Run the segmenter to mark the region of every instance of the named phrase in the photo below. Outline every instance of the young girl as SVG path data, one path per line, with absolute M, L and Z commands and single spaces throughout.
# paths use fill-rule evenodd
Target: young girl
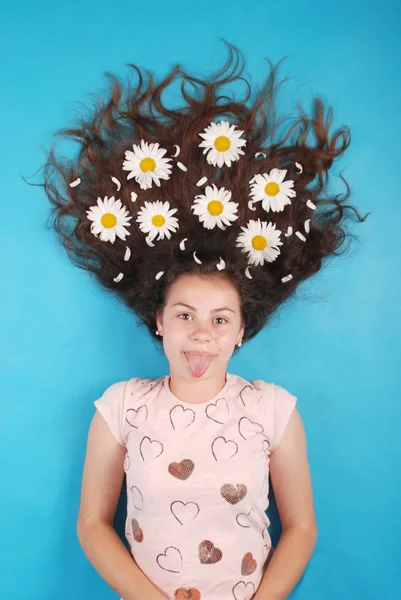
M 124 600 L 281 600 L 287 598 L 303 573 L 315 547 L 317 533 L 304 429 L 294 396 L 279 385 L 259 379 L 250 381 L 226 371 L 231 356 L 266 325 L 281 304 L 293 295 L 299 283 L 320 270 L 324 258 L 338 253 L 346 237 L 344 226 L 347 208 L 363 220 L 344 200 L 324 193 L 331 164 L 347 149 L 350 139 L 346 126 L 330 135 L 331 111 L 326 121 L 322 102 L 315 98 L 312 119 L 302 113 L 279 139 L 274 105 L 277 67 L 272 68 L 264 84 L 250 103 L 251 89 L 242 75 L 245 63 L 240 52 L 228 44 L 229 58 L 222 70 L 206 81 L 189 75 L 177 65 L 159 85 L 133 65 L 139 84 L 126 88 L 114 76 L 110 96 L 76 126 L 60 132 L 82 143 L 76 163 L 67 165 L 49 152 L 44 188 L 54 206 L 52 223 L 74 263 L 93 273 L 102 285 L 117 294 L 135 313 L 167 355 L 170 373 L 155 379 L 132 378 L 112 384 L 95 403 L 97 409 L 89 429 L 77 533 L 85 554 L 99 573 Z M 269 474 L 284 531 L 274 554 L 268 530 Z M 127 488 L 126 548 L 112 526 L 124 476 Z M 161 94 L 181 76 L 182 107 L 167 109 Z M 231 99 L 220 89 L 236 81 L 247 83 L 247 95 L 242 101 Z

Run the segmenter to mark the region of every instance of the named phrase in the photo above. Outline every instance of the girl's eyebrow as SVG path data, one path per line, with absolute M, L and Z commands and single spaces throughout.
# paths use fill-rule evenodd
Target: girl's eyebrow
M 173 307 L 179 305 L 185 306 L 190 309 L 196 312 L 196 308 L 192 306 L 185 303 L 179 302 L 172 305 Z M 235 314 L 235 311 L 227 307 L 223 307 L 221 308 L 217 308 L 212 310 L 211 312 L 219 312 L 225 310 L 229 311 Z

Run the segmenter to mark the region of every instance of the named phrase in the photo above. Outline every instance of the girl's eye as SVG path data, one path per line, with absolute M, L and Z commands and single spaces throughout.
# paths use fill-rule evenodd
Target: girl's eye
M 185 316 L 191 316 L 187 313 L 182 313 L 178 315 L 179 318 Z M 225 322 L 223 323 L 227 323 L 227 320 L 225 318 L 221 317 L 216 317 L 216 319 L 220 319 L 221 320 Z M 186 319 L 180 319 L 183 320 L 188 320 Z

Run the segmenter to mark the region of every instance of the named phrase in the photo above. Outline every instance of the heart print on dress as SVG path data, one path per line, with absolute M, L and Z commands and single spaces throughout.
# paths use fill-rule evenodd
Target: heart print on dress
M 182 459 L 180 463 L 174 462 L 170 463 L 168 467 L 169 473 L 178 479 L 182 480 L 186 480 L 192 473 L 195 467 L 193 461 L 189 459 Z
M 185 503 L 181 501 L 175 501 L 171 503 L 170 508 L 171 512 L 173 515 L 181 525 L 186 525 L 192 521 L 199 515 L 200 509 L 198 504 L 190 501 Z
M 233 457 L 238 451 L 238 446 L 235 442 L 231 440 L 227 440 L 223 437 L 219 435 L 212 443 L 211 447 L 213 455 L 216 461 L 228 459 Z
M 246 385 L 239 393 L 241 400 L 244 406 L 253 406 L 257 404 L 263 398 L 263 393 L 250 385 Z
M 163 452 L 163 444 L 155 440 L 152 440 L 147 436 L 142 439 L 140 446 L 140 452 L 142 459 L 144 462 L 152 460 L 160 456 Z
M 210 419 L 220 424 L 224 424 L 227 420 L 229 415 L 229 408 L 227 402 L 225 398 L 221 398 L 214 403 L 208 405 L 205 410 L 206 416 Z
M 247 494 L 247 489 L 246 485 L 242 484 L 235 484 L 237 485 L 229 484 L 225 484 L 221 487 L 220 492 L 223 498 L 231 504 L 236 504 L 242 500 Z
M 143 532 L 137 520 L 136 519 L 132 519 L 132 526 L 133 536 L 135 540 L 139 543 L 143 542 Z
M 180 550 L 172 546 L 168 546 L 163 554 L 159 554 L 156 558 L 157 564 L 164 570 L 174 573 L 179 573 L 182 568 L 182 556 Z
M 247 552 L 244 556 L 241 563 L 241 574 L 244 575 L 250 575 L 255 571 L 257 567 L 257 563 L 255 559 L 253 557 L 251 552 Z
M 262 425 L 258 423 L 252 421 L 246 417 L 242 417 L 239 421 L 238 425 L 238 429 L 240 434 L 243 439 L 247 440 L 252 437 L 259 433 L 263 433 L 264 429 Z
M 190 426 L 194 422 L 195 418 L 195 412 L 191 409 L 187 408 L 186 410 L 182 405 L 177 405 L 170 410 L 170 421 L 172 426 L 175 431 L 179 431 L 184 429 Z
M 255 593 L 255 589 L 254 584 L 250 582 L 246 583 L 243 581 L 239 581 L 233 588 L 232 593 L 233 591 L 233 596 L 235 600 L 251 600 Z
M 174 600 L 201 600 L 201 595 L 199 591 L 195 588 L 178 588 L 174 593 Z
M 133 427 L 138 428 L 142 426 L 146 421 L 148 417 L 148 410 L 146 405 L 142 405 L 137 409 L 128 409 L 126 413 L 126 419 L 127 423 Z
M 199 545 L 199 559 L 202 564 L 212 564 L 216 563 L 220 561 L 222 557 L 222 552 L 219 548 L 215 547 L 213 543 L 208 540 L 203 540 Z

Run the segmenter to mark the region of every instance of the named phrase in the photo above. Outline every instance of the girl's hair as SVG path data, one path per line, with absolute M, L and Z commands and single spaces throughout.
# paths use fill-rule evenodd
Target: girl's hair
M 48 225 L 54 229 L 74 264 L 92 273 L 103 286 L 116 294 L 139 318 L 139 324 L 145 324 L 154 340 L 161 343 L 156 333 L 156 312 L 163 308 L 169 287 L 184 273 L 228 279 L 238 291 L 245 328 L 244 342 L 255 336 L 269 320 L 279 306 L 293 295 L 299 283 L 318 272 L 324 258 L 345 252 L 344 242 L 353 236 L 346 232 L 344 224 L 347 208 L 361 221 L 365 220 L 353 206 L 345 204 L 350 194 L 349 186 L 340 174 L 347 190 L 343 197 L 327 195 L 328 172 L 334 161 L 344 153 L 350 142 L 350 133 L 346 125 L 330 134 L 332 108 L 325 117 L 324 103 L 318 98 L 313 98 L 313 115 L 310 119 L 299 105 L 300 114 L 277 140 L 279 127 L 286 121 L 277 119 L 275 101 L 278 85 L 276 80 L 279 63 L 275 66 L 268 60 L 270 69 L 263 84 L 252 97 L 250 83 L 242 76 L 245 66 L 243 54 L 227 42 L 228 58 L 223 68 L 207 80 L 191 76 L 177 64 L 158 85 L 151 74 L 129 63 L 139 79 L 134 87 L 107 73 L 113 84 L 106 100 L 99 99 L 87 117 L 81 117 L 76 125 L 59 131 L 55 134 L 79 142 L 81 148 L 74 162 L 56 157 L 52 146 L 46 158 L 44 189 L 53 206 Z M 188 167 L 186 173 L 174 166 L 169 179 L 145 191 L 140 190 L 134 179 L 124 181 L 119 192 L 112 178 L 126 179 L 122 166 L 125 152 L 141 141 L 157 142 L 172 156 L 180 146 L 179 161 Z M 290 225 L 294 231 L 304 231 L 304 222 L 310 218 L 310 230 L 304 243 L 295 234 L 284 238 L 277 260 L 252 269 L 252 280 L 244 274 L 249 258 L 234 244 L 242 226 L 259 218 L 263 221 L 274 221 L 278 229 L 285 233 Z M 245 154 L 229 167 L 218 168 L 208 163 L 202 153 L 199 134 L 213 121 L 222 117 L 242 130 L 246 143 Z M 209 182 L 232 191 L 232 200 L 238 203 L 238 219 L 224 230 L 205 228 L 190 210 L 193 199 L 200 191 L 196 184 L 204 176 Z M 282 211 L 267 215 L 259 202 L 252 211 L 248 206 L 250 180 L 257 174 L 269 173 L 272 168 L 287 169 L 288 178 L 294 180 L 295 198 Z M 125 241 L 105 242 L 92 234 L 86 211 L 106 196 L 118 198 L 133 217 L 129 235 Z M 133 223 L 144 201 L 160 200 L 177 209 L 180 230 L 148 247 L 144 233 Z M 162 93 L 178 80 L 183 104 L 171 110 L 162 102 Z M 242 102 L 224 95 L 221 88 L 235 82 L 244 82 L 247 92 Z M 220 272 L 215 268 L 222 257 L 227 267 Z M 127 245 L 131 251 L 131 259 L 123 261 Z M 74 188 L 68 185 L 79 177 L 82 183 Z M 309 198 L 316 206 L 316 211 L 309 208 L 306 203 Z M 185 250 L 180 250 L 179 243 L 187 236 Z M 113 280 L 120 271 L 125 274 L 118 283 Z M 136 202 L 131 202 L 131 191 L 139 194 Z M 290 273 L 293 279 L 284 283 L 280 280 Z M 203 263 L 194 262 L 193 251 Z M 154 277 L 161 271 L 165 273 L 160 279 Z M 307 141 L 311 133 L 317 140 Z M 303 172 L 295 164 L 302 164 Z

